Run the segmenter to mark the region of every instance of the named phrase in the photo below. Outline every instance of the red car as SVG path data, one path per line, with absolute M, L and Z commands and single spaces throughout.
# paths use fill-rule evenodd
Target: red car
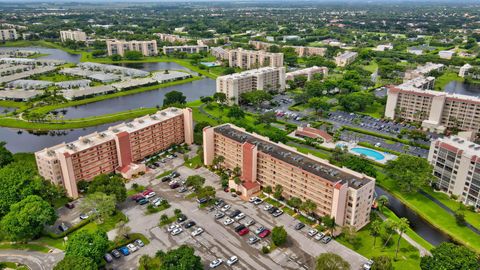
M 142 198 L 144 198 L 143 194 L 136 194 L 132 196 L 131 195 L 131 199 L 134 201 L 137 201 L 141 199 Z
M 247 228 L 245 228 L 243 229 L 237 233 L 241 236 L 246 235 L 248 232 L 249 234 L 249 229 Z
M 257 235 L 261 238 L 264 238 L 268 236 L 270 234 L 270 230 L 266 229 L 264 230 L 259 234 Z
M 146 196 L 153 191 L 153 190 L 149 188 L 150 189 L 146 189 L 146 190 L 142 192 L 143 196 Z

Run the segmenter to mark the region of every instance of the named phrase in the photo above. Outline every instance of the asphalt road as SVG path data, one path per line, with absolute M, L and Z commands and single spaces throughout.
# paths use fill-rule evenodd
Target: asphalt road
M 32 270 L 51 270 L 59 261 L 63 259 L 64 255 L 62 252 L 56 253 L 43 253 L 31 251 L 15 250 L 0 250 L 0 261 L 9 262 L 21 263 L 26 265 Z

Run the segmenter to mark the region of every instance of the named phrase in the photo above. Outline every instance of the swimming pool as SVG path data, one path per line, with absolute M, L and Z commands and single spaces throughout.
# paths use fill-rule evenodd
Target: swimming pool
M 218 66 L 215 62 L 201 62 L 202 65 L 209 67 L 213 67 Z
M 361 155 L 364 155 L 370 158 L 377 160 L 382 160 L 386 157 L 384 155 L 377 151 L 371 149 L 365 148 L 361 148 L 355 147 L 357 148 L 351 148 L 350 150 Z

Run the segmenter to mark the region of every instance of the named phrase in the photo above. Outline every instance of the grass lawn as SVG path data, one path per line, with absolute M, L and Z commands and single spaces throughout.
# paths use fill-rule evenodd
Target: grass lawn
M 50 72 L 50 73 L 36 75 L 31 77 L 33 78 L 31 79 L 48 81 L 55 82 L 59 82 L 66 81 L 83 79 L 82 77 L 74 76 L 63 74 L 58 73 L 54 72 Z
M 295 211 L 290 208 L 286 206 L 285 205 L 282 209 L 285 213 L 291 216 L 294 216 L 296 214 Z
M 48 253 L 50 249 L 47 247 L 41 245 L 33 244 L 16 244 L 4 243 L 0 243 L 0 249 L 4 249 L 2 250 L 8 249 L 27 250 L 31 251 L 35 251 L 44 253 Z
M 317 221 L 313 221 L 304 216 L 299 214 L 295 218 L 298 220 L 303 223 L 311 226 L 315 224 L 316 222 Z
M 185 166 L 190 167 L 188 168 L 196 169 L 203 166 L 203 163 L 201 157 L 198 155 L 190 159 L 185 162 Z
M 284 206 L 281 203 L 271 198 L 266 198 L 268 199 L 263 200 L 267 203 L 275 207 L 279 207 Z
M 25 265 L 18 263 L 19 264 L 12 262 L 2 262 L 2 263 L 6 268 L 6 269 L 23 270 L 28 270 L 29 268 Z
M 376 71 L 378 68 L 378 64 L 374 61 L 372 61 L 368 64 L 370 65 L 363 66 L 363 69 L 372 73 Z
M 157 176 L 156 178 L 159 179 L 170 174 L 171 174 L 172 170 L 168 170 L 164 172 Z
M 465 80 L 461 77 L 459 77 L 457 73 L 450 71 L 446 71 L 445 73 L 437 78 L 436 77 L 434 89 L 437 90 L 443 91 L 445 87 L 448 83 L 452 81 L 457 81 L 462 82 Z
M 383 117 L 385 109 L 385 105 L 382 104 L 378 102 L 374 102 L 374 104 L 373 105 L 368 107 L 364 112 L 359 112 L 362 114 L 371 116 L 371 117 L 379 119 L 379 118 Z

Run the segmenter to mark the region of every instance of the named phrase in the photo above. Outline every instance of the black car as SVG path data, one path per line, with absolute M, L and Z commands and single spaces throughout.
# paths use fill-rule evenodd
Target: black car
M 113 257 L 118 258 L 122 257 L 121 256 L 120 252 L 118 250 L 114 249 L 111 251 L 111 255 L 112 253 Z
M 181 175 L 177 172 L 175 171 L 171 173 L 170 176 L 171 178 L 175 178 L 180 176 Z
M 180 185 L 180 184 L 176 182 L 170 185 L 170 187 L 171 189 L 175 189 L 179 187 Z
M 239 225 L 238 226 L 234 228 L 235 232 L 237 232 L 237 233 L 242 230 L 246 228 L 245 225 L 241 224 Z
M 200 198 L 196 201 L 200 204 L 203 204 L 207 202 L 208 200 L 208 198 Z
M 304 224 L 300 222 L 301 223 L 296 224 L 294 228 L 296 229 L 294 230 L 299 230 L 305 227 L 305 224 Z
M 239 210 L 234 210 L 234 211 L 230 213 L 229 217 L 232 218 L 234 218 L 242 212 Z
M 167 182 L 171 180 L 171 177 L 170 176 L 166 176 L 162 178 L 161 177 L 161 182 Z
M 183 214 L 180 214 L 178 218 L 177 219 L 178 222 L 184 222 L 187 218 L 187 216 Z
M 177 157 L 179 157 L 174 153 L 171 154 L 171 155 L 176 158 Z
M 215 202 L 215 206 L 220 207 L 221 207 L 226 203 L 221 199 L 217 199 Z
M 184 226 L 185 228 L 189 228 L 194 226 L 197 224 L 193 221 L 191 221 L 187 222 Z
M 273 207 L 269 209 L 268 212 L 268 213 L 272 214 L 278 210 L 278 208 L 277 207 Z
M 104 256 L 105 261 L 108 263 L 109 263 L 113 262 L 113 258 L 111 254 L 110 253 L 106 253 Z

